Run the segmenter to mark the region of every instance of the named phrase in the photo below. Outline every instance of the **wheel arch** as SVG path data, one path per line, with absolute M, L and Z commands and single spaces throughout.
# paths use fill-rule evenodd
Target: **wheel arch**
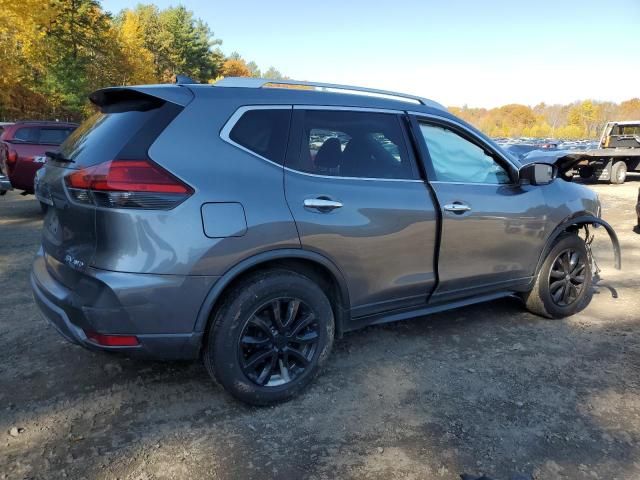
M 614 265 L 616 269 L 621 269 L 621 253 L 619 241 L 617 235 L 611 225 L 602 219 L 587 212 L 579 212 L 561 223 L 555 228 L 547 239 L 536 266 L 535 275 L 537 276 L 543 263 L 559 236 L 566 232 L 576 232 L 584 226 L 602 226 L 607 232 L 611 240 L 614 253 Z
M 269 268 L 285 268 L 304 274 L 319 284 L 328 295 L 334 309 L 336 336 L 341 336 L 350 314 L 350 300 L 346 281 L 340 270 L 332 261 L 320 254 L 310 251 L 298 249 L 279 249 L 258 254 L 243 260 L 223 274 L 210 290 L 199 310 L 194 328 L 195 332 L 207 332 L 212 314 L 219 305 L 226 292 L 248 275 L 256 271 Z M 206 342 L 206 333 L 204 337 Z

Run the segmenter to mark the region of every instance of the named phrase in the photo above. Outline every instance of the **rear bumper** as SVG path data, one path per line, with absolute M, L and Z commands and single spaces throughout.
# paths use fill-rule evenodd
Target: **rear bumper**
M 30 279 L 35 302 L 44 318 L 68 341 L 92 350 L 118 351 L 136 356 L 164 359 L 198 359 L 202 342 L 203 332 L 193 331 L 197 313 L 206 294 L 206 285 L 218 277 L 191 277 L 175 278 L 171 276 L 92 271 L 88 273 L 78 273 L 79 280 L 72 290 L 56 278 L 55 265 L 40 252 L 35 259 Z M 87 337 L 85 330 L 107 335 L 135 335 L 140 343 L 136 346 L 116 347 L 98 345 Z M 199 291 L 204 292 L 198 302 Z M 174 303 L 172 309 L 166 302 Z M 104 282 L 106 277 L 111 283 Z

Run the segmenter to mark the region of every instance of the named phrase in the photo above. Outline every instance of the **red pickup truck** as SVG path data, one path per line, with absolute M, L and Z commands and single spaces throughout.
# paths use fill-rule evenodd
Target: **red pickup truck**
M 55 151 L 64 140 L 79 126 L 73 123 L 24 121 L 2 126 L 4 127 L 0 136 L 0 194 L 4 193 L 9 189 L 13 188 L 21 190 L 25 193 L 34 193 L 34 179 L 36 172 L 45 164 L 45 151 Z

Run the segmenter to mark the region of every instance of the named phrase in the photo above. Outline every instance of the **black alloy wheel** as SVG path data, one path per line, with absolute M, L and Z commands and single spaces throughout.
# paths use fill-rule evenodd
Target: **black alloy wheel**
M 581 251 L 573 248 L 569 248 L 560 252 L 554 260 L 549 273 L 549 290 L 551 298 L 556 305 L 563 307 L 569 306 L 578 299 L 586 281 L 586 274 L 587 260 Z
M 238 351 L 240 366 L 246 377 L 257 385 L 268 387 L 274 387 L 284 385 L 293 381 L 305 372 L 311 364 L 318 347 L 320 336 L 320 328 L 317 316 L 310 306 L 298 298 L 281 297 L 267 302 L 255 310 L 246 323 L 238 342 Z

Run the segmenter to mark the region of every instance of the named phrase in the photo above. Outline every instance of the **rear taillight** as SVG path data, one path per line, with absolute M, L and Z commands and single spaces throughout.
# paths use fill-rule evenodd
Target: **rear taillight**
M 12 165 L 11 166 L 16 163 L 18 157 L 17 152 L 13 150 L 9 150 L 7 155 L 7 159 L 6 160 L 8 165 Z
M 102 207 L 152 209 L 156 210 L 169 209 L 174 207 L 183 201 L 193 193 L 193 189 L 158 165 L 149 160 L 113 160 L 79 170 L 64 178 L 69 192 L 73 199 L 80 203 L 91 204 Z

